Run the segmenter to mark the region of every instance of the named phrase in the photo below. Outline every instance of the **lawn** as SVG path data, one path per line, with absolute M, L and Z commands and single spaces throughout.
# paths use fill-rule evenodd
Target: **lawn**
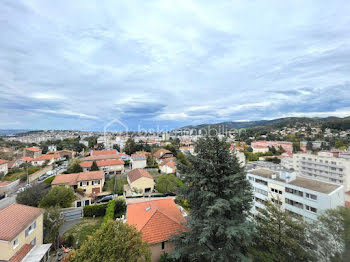
M 77 224 L 72 228 L 63 234 L 63 238 L 67 241 L 68 238 L 71 238 L 70 235 L 73 236 L 72 241 L 71 241 L 76 249 L 76 242 L 78 239 L 78 246 L 80 246 L 87 240 L 89 235 L 93 235 L 96 230 L 100 228 L 103 218 L 83 218 L 82 221 Z
M 10 172 L 5 176 L 1 177 L 1 180 L 6 181 L 14 181 L 18 179 L 21 179 L 21 181 L 25 181 L 27 177 L 27 174 L 26 169 L 22 168 L 23 169 L 16 168 L 18 169 L 14 169 L 14 171 Z M 30 175 L 40 170 L 40 168 L 36 166 L 30 166 L 28 169 L 28 175 Z
M 103 189 L 104 191 L 108 191 L 114 194 L 122 194 L 123 192 L 123 185 L 128 184 L 127 181 L 126 177 L 124 177 L 116 176 L 116 183 L 113 176 L 110 180 L 106 181 Z

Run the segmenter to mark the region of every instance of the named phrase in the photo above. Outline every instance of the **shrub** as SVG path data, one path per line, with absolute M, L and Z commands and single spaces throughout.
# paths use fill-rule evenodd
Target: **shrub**
M 103 204 L 99 204 L 95 205 L 84 206 L 83 211 L 84 217 L 93 217 L 93 216 L 97 217 L 101 217 L 105 215 L 107 206 L 107 203 Z
M 50 188 L 50 186 L 46 184 L 42 183 L 41 183 L 33 186 L 34 187 L 29 188 L 22 192 L 17 195 L 16 199 L 17 203 L 25 205 L 37 207 L 44 196 L 46 195 Z
M 45 183 L 50 184 L 51 184 L 55 177 L 56 176 L 52 176 L 44 180 Z
M 73 235 L 71 233 L 70 236 L 69 234 L 65 240 L 65 244 L 70 247 L 73 247 L 75 243 L 75 239 Z
M 48 208 L 49 207 L 58 207 L 63 208 L 70 207 L 72 202 L 75 198 L 75 196 L 73 190 L 64 186 L 59 186 L 57 187 L 53 187 L 48 193 L 40 202 L 40 207 Z
M 76 188 L 76 192 L 81 195 L 83 196 L 84 194 L 84 190 L 82 188 L 78 188 L 77 190 Z
M 114 219 L 115 211 L 116 201 L 114 200 L 112 200 L 108 202 L 105 215 L 104 218 L 103 223 L 105 223 L 110 219 Z
M 114 217 L 119 218 L 123 215 L 125 215 L 126 211 L 126 203 L 124 199 L 123 198 L 119 198 L 115 200 L 115 210 Z

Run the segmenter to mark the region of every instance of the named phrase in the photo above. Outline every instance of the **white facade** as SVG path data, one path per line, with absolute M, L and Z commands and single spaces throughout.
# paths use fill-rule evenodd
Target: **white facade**
M 1 164 L 0 165 L 0 176 L 3 175 L 7 175 L 8 171 L 8 162 L 5 163 Z
M 48 146 L 48 151 L 51 152 L 56 152 L 57 151 L 57 147 L 55 145 L 52 145 Z
M 147 166 L 147 162 L 146 158 L 142 159 L 135 159 L 131 158 L 131 165 L 132 169 L 133 169 L 141 168 L 142 169 L 146 167 Z
M 293 163 L 294 169 L 298 175 L 311 178 L 317 179 L 328 182 L 335 183 L 340 185 L 344 185 L 345 191 L 350 191 L 350 159 L 343 158 L 339 157 L 334 157 L 332 153 L 328 152 L 319 152 L 318 155 L 310 154 L 294 154 L 293 159 Z
M 264 209 L 266 201 L 276 202 L 280 204 L 282 209 L 295 215 L 303 218 L 307 220 L 316 220 L 318 214 L 325 210 L 335 208 L 338 206 L 344 206 L 344 187 L 341 185 L 337 185 L 297 176 L 295 172 L 275 171 L 264 169 L 257 169 L 248 171 L 247 178 L 250 182 L 253 188 L 254 200 L 254 206 L 251 213 L 256 213 L 260 209 Z
M 245 166 L 246 162 L 246 158 L 244 153 L 243 152 L 235 151 L 234 153 L 242 167 Z

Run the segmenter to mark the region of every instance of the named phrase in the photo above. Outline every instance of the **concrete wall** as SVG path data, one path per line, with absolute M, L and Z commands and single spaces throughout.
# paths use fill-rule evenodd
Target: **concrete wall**
M 41 176 L 45 174 L 47 172 L 52 170 L 52 166 L 48 166 L 30 175 L 29 176 L 29 181 L 30 183 L 37 179 Z
M 132 165 L 132 169 L 142 168 L 140 169 L 142 169 L 146 167 L 147 165 L 147 161 L 146 159 L 144 160 L 131 160 Z
M 151 251 L 152 255 L 151 256 L 152 262 L 158 262 L 159 258 L 160 258 L 161 254 L 166 253 L 172 253 L 175 249 L 175 245 L 173 242 L 167 241 L 165 242 L 164 243 L 164 249 L 162 249 L 162 243 L 158 243 L 150 245 L 149 244 Z
M 8 163 L 3 163 L 5 164 L 1 164 L 0 167 L 0 175 L 6 175 L 8 172 Z
M 9 241 L 0 241 L 0 260 L 8 260 L 20 250 L 23 246 L 23 245 L 28 244 L 35 238 L 36 238 L 36 245 L 40 245 L 43 244 L 43 214 L 41 214 L 37 219 L 32 221 L 31 223 L 27 225 L 23 231 L 16 236 L 13 240 Z M 30 225 L 34 223 L 35 220 L 36 222 L 36 227 L 26 238 L 25 234 L 25 231 Z M 13 243 L 15 239 L 18 239 L 18 246 L 14 249 Z
M 139 189 L 142 194 L 145 192 L 145 188 L 151 188 L 151 191 L 153 191 L 154 187 L 154 180 L 149 178 L 143 177 L 141 177 L 129 185 L 132 191 L 135 187 L 138 191 Z

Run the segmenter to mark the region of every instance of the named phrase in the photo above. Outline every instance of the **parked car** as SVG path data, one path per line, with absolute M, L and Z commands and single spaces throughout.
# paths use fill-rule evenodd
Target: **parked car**
M 47 176 L 43 175 L 39 177 L 38 180 L 39 181 L 43 181 L 46 177 Z
M 98 200 L 97 203 L 103 203 L 108 202 L 113 199 L 113 195 L 107 195 L 109 196 L 105 196 Z
M 176 196 L 176 194 L 174 192 L 168 191 L 164 193 L 164 195 L 169 196 Z

